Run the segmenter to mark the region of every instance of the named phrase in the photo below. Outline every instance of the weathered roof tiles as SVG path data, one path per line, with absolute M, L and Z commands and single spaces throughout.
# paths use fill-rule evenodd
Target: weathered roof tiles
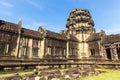
M 22 35 L 28 37 L 40 39 L 42 39 L 42 34 L 41 34 L 37 31 L 30 30 L 25 28 L 22 28 Z
M 100 33 L 93 33 L 93 35 L 92 33 L 88 39 L 88 41 L 94 41 L 102 39 L 101 38 L 101 37 Z
M 114 34 L 110 35 L 107 35 L 105 39 L 104 43 L 108 44 L 111 43 L 120 42 L 120 34 Z
M 64 34 L 62 34 L 56 33 L 48 30 L 46 30 L 46 37 L 57 39 L 61 40 L 65 40 L 66 42 L 67 38 Z
M 9 22 L 1 20 L 0 21 L 0 30 L 7 31 L 11 32 L 18 33 L 18 25 L 14 23 Z

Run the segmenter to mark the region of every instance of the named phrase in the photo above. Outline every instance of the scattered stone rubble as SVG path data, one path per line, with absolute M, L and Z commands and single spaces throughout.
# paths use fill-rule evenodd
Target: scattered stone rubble
M 18 74 L 16 74 L 13 76 L 0 78 L 0 80 L 35 80 L 36 75 L 37 76 L 41 79 L 38 80 L 77 80 L 84 77 L 96 75 L 96 76 L 100 74 L 100 71 L 97 71 L 93 68 L 95 67 L 88 67 L 86 68 L 82 67 L 84 68 L 78 67 L 73 68 L 66 69 L 63 71 L 57 70 L 59 69 L 55 70 L 49 70 L 51 71 L 47 70 L 43 70 L 37 71 L 40 73 L 38 74 L 37 75 L 33 73 L 34 74 L 29 74 L 22 76 L 21 76 Z

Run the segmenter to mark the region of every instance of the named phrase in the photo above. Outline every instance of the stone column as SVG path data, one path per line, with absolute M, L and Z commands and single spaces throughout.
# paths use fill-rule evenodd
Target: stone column
M 112 49 L 112 53 L 111 53 L 113 61 L 114 60 L 118 60 L 117 52 L 116 47 L 114 44 L 111 45 Z
M 66 54 L 66 58 L 68 58 L 69 52 L 69 41 L 67 41 L 67 49 Z
M 44 41 L 44 56 L 46 56 L 47 52 L 47 38 L 45 38 Z
M 45 50 L 46 50 L 45 46 L 46 42 L 45 44 L 45 38 L 44 38 L 40 41 L 41 45 L 39 45 L 40 49 L 39 54 L 38 52 L 39 58 L 43 58 L 44 55 L 45 57 Z
M 23 21 L 19 20 L 18 25 L 18 35 L 16 48 L 14 53 L 14 57 L 15 56 L 19 57 L 19 52 L 20 44 L 21 32 L 22 22 Z
M 111 43 L 110 48 L 111 57 L 112 61 L 114 59 L 113 52 L 114 54 L 113 49 L 113 45 Z
M 101 53 L 102 51 L 102 57 L 103 59 L 107 59 L 107 56 L 106 49 L 103 45 L 101 48 L 102 48 L 101 51 L 102 49 Z
M 40 59 L 40 55 L 41 47 L 41 40 L 39 40 L 38 45 L 38 56 Z
M 99 49 L 98 53 L 101 58 L 102 54 L 101 45 L 102 47 L 101 42 L 99 39 L 98 43 Z
M 29 49 L 30 47 L 29 51 L 30 49 L 29 54 L 29 58 L 32 58 L 32 46 L 33 40 L 31 38 L 29 41 Z
M 115 55 L 115 60 L 118 60 L 118 57 L 116 47 L 114 49 L 114 54 L 115 52 L 114 57 Z
M 55 56 L 55 45 L 53 48 L 53 56 Z

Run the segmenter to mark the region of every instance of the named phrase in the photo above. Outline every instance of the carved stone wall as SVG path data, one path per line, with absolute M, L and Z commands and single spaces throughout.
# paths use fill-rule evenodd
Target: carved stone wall
M 77 58 L 75 59 L 87 58 L 91 58 L 91 56 L 94 58 L 109 59 L 116 60 L 120 59 L 120 34 L 110 35 L 106 35 L 104 31 L 102 29 L 100 33 L 96 33 L 94 26 L 94 22 L 91 16 L 89 11 L 85 9 L 73 9 L 70 13 L 70 14 L 67 20 L 66 26 L 67 30 L 62 30 L 61 33 L 58 33 L 47 30 L 41 27 L 39 27 L 38 31 L 30 30 L 22 27 L 22 22 L 20 21 L 16 24 L 9 22 L 1 20 L 0 21 L 0 57 L 4 57 L 5 56 L 9 57 L 13 56 L 17 58 L 25 58 L 23 59 L 32 58 L 45 58 L 56 59 L 54 58 L 61 59 L 72 59 Z
M 79 47 L 78 45 L 79 49 L 79 58 L 85 57 L 88 58 L 89 56 L 90 51 L 89 53 L 89 47 L 87 41 L 87 40 L 91 34 L 95 32 L 94 25 L 94 23 L 90 14 L 88 10 L 77 9 L 73 9 L 75 10 L 72 10 L 70 14 L 68 20 L 67 18 L 67 22 L 66 27 L 69 29 L 65 32 L 68 34 L 71 34 L 75 36 L 79 41 Z

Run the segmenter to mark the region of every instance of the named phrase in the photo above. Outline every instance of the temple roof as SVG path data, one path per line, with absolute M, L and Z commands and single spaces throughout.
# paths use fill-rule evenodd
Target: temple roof
M 57 39 L 61 40 L 65 40 L 66 42 L 67 38 L 64 34 L 62 34 L 56 33 L 48 30 L 46 30 L 46 37 Z
M 18 24 L 13 23 L 1 20 L 0 21 L 0 30 L 11 32 L 18 33 L 19 28 Z M 30 30 L 25 28 L 21 28 L 22 35 L 29 37 L 36 38 L 42 38 L 42 34 L 41 34 L 37 31 Z
M 107 35 L 104 41 L 105 44 L 113 43 L 118 42 L 120 42 L 120 34 L 114 34 L 110 35 Z
M 94 27 L 94 22 L 90 14 L 89 10 L 83 9 L 79 9 L 75 8 L 77 9 L 73 9 L 70 14 L 68 19 L 67 20 L 66 27 L 68 28 L 74 28 L 74 24 L 75 25 L 79 23 L 87 23 L 93 27 Z M 71 26 L 72 26 L 73 27 L 71 27 Z M 79 25 L 79 27 L 80 27 L 80 26 Z
M 22 28 L 22 35 L 28 37 L 40 39 L 42 39 L 42 36 L 44 36 L 37 31 L 30 30 L 25 28 Z
M 88 39 L 87 41 L 94 41 L 102 39 L 101 38 L 101 34 L 99 33 L 92 33 Z
M 14 23 L 9 22 L 1 20 L 0 21 L 0 30 L 8 31 L 11 32 L 18 33 L 18 25 Z

